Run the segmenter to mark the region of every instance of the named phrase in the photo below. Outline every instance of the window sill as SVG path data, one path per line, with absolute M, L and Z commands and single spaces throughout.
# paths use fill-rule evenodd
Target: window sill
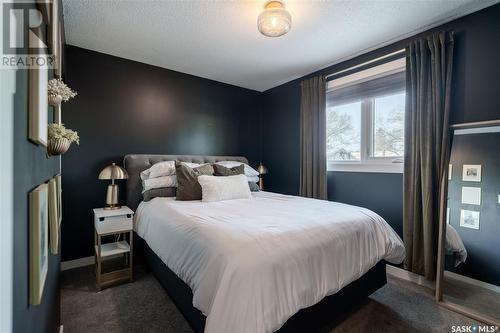
M 348 163 L 350 162 L 342 163 L 335 163 L 329 162 L 327 166 L 327 171 L 331 171 L 350 172 L 361 172 L 384 173 L 403 173 L 404 169 L 404 163 L 387 163 L 383 164 L 367 163 Z

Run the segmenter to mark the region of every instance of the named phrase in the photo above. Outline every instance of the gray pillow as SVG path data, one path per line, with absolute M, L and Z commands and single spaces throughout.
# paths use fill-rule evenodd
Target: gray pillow
M 209 164 L 208 164 L 193 168 L 187 166 L 176 160 L 177 189 L 176 194 L 176 199 L 181 201 L 198 200 L 202 200 L 202 190 L 200 185 L 197 180 L 198 176 L 205 175 L 213 175 L 214 171 L 213 167 Z
M 214 169 L 214 175 L 217 176 L 229 176 L 236 175 L 245 174 L 244 169 L 244 163 L 239 166 L 228 168 L 224 166 L 216 164 L 212 164 L 212 165 Z M 249 187 L 250 191 L 254 192 L 258 192 L 259 188 L 257 184 L 252 182 L 248 182 Z
M 156 197 L 175 197 L 176 193 L 176 188 L 174 187 L 165 187 L 161 188 L 155 188 L 148 190 L 143 193 L 143 201 L 147 202 L 151 200 Z

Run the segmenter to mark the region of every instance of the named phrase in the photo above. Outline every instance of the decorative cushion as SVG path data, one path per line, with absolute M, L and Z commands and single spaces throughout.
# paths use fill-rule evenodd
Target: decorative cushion
M 235 175 L 244 174 L 245 166 L 245 164 L 241 164 L 237 166 L 230 168 L 229 168 L 216 163 L 212 165 L 214 168 L 214 175 L 217 176 L 228 176 Z M 251 192 L 258 192 L 259 188 L 256 183 L 260 179 L 256 176 L 257 180 L 251 179 L 253 177 L 247 177 L 248 185 L 250 189 Z
M 164 161 L 156 163 L 154 165 L 147 169 L 141 172 L 140 175 L 141 179 L 143 180 L 160 177 L 165 176 L 175 175 L 176 170 L 175 167 L 175 161 Z
M 257 177 L 259 176 L 259 172 L 254 169 L 250 166 L 244 163 L 243 162 L 244 165 L 245 170 L 244 174 L 248 177 Z M 224 166 L 227 168 L 230 168 L 241 165 L 243 163 L 242 162 L 234 161 L 220 161 L 215 163 L 216 164 Z
M 193 168 L 189 167 L 183 163 L 177 161 L 176 166 L 177 184 L 176 199 L 182 201 L 195 200 L 202 200 L 202 190 L 200 185 L 198 182 L 198 177 L 202 175 L 213 175 L 214 171 L 213 167 L 209 164 L 203 165 Z
M 247 180 L 245 175 L 237 175 L 221 177 L 204 175 L 202 175 L 197 178 L 202 190 L 202 201 L 207 202 L 238 199 L 251 199 L 252 197 Z
M 143 180 L 143 192 L 147 191 L 148 190 L 158 188 L 162 188 L 177 187 L 177 179 L 176 175 L 171 175 L 169 176 L 165 176 L 154 178 L 147 179 Z
M 216 163 L 212 165 L 214 169 L 214 175 L 217 176 L 226 176 L 239 175 L 244 174 L 244 164 L 240 164 L 239 166 L 236 166 L 229 168 Z
M 142 193 L 143 197 L 143 201 L 147 202 L 157 197 L 175 197 L 176 195 L 176 188 L 174 187 L 166 187 L 162 188 L 155 188 L 145 191 Z

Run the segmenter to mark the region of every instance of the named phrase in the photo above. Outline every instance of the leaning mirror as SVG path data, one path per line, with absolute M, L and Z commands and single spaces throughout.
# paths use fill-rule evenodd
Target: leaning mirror
M 447 202 L 440 226 L 440 235 L 438 273 L 438 279 L 436 289 L 436 298 L 443 306 L 490 325 L 500 325 L 500 148 L 500 122 L 472 123 L 452 126 L 453 141 L 448 172 L 447 195 Z

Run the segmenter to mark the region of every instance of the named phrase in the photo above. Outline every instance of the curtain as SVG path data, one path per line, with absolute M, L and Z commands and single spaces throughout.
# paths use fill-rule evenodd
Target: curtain
M 300 157 L 301 161 L 300 172 L 300 195 L 306 197 L 321 199 L 327 199 L 327 181 L 326 158 L 326 84 L 324 76 L 317 76 L 301 82 L 300 133 L 301 146 L 300 147 Z
M 449 130 L 450 98 L 453 58 L 453 34 L 442 32 L 411 43 L 406 49 L 407 56 L 405 140 L 403 236 L 407 254 L 405 262 L 405 269 L 423 275 L 432 281 L 436 276 L 437 249 L 440 218 L 444 217 L 447 192 L 446 168 L 448 167 L 450 155 L 450 135 Z

